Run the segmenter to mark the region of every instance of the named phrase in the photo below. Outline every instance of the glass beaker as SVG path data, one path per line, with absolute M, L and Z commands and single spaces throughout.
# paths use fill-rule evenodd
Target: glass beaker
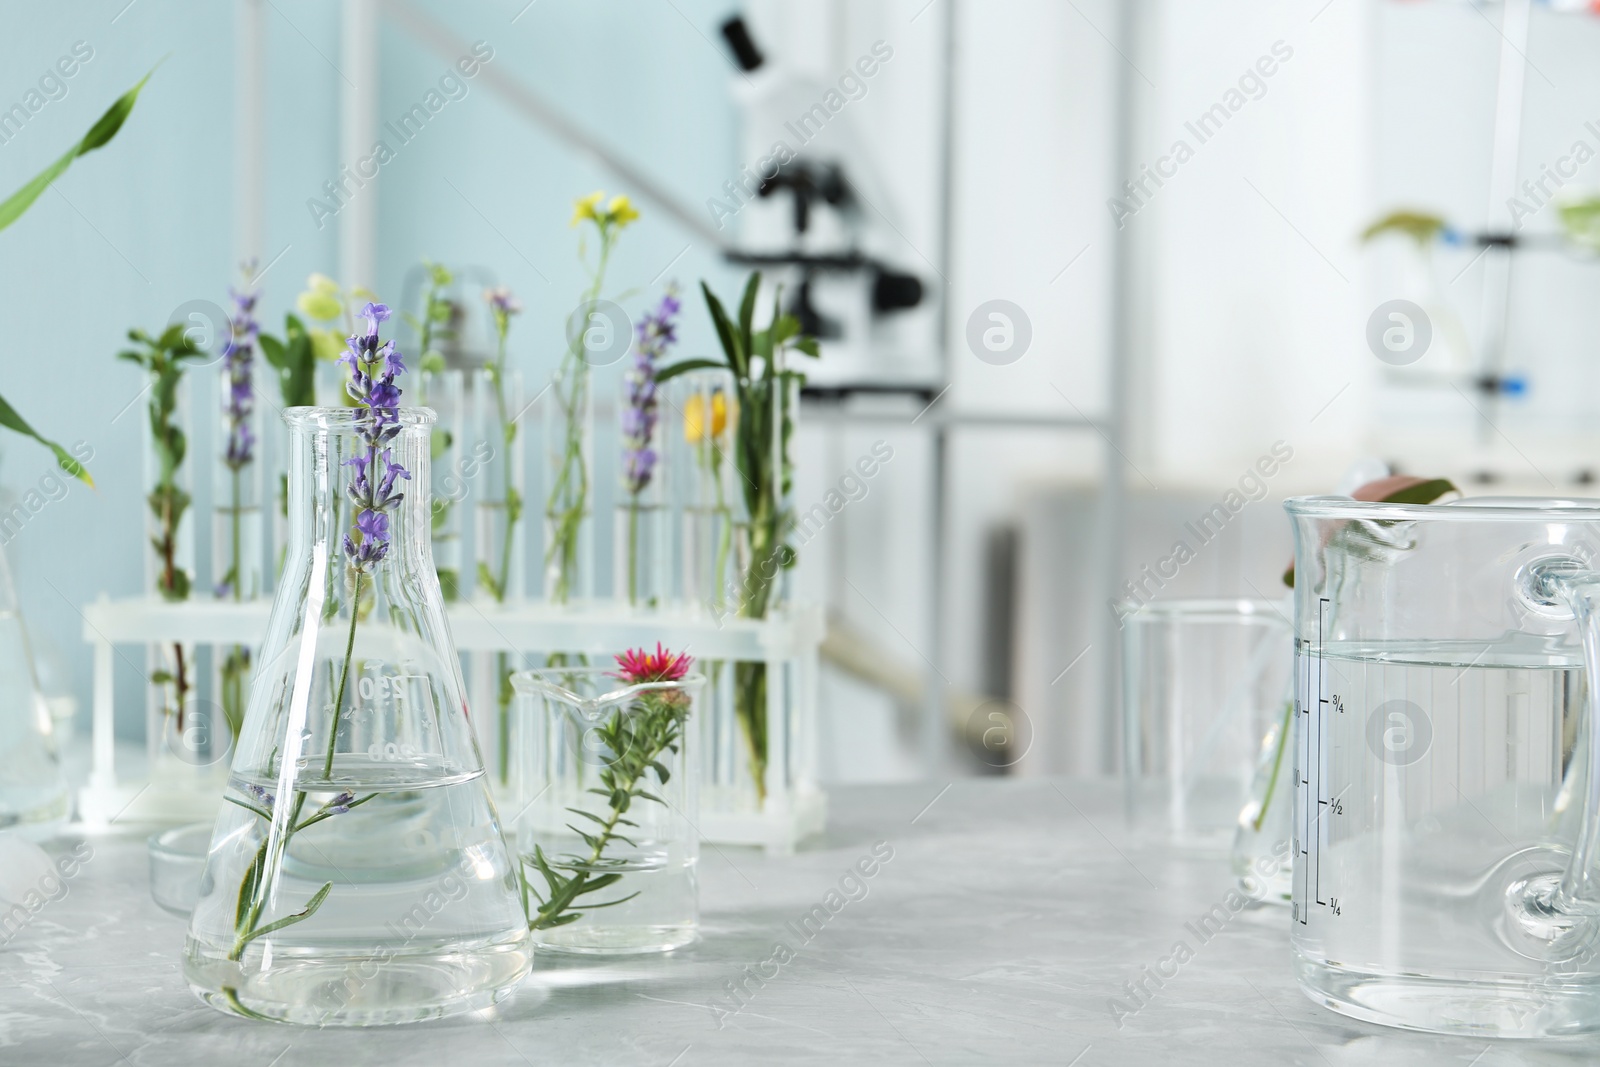
M 1596 881 L 1599 734 L 1595 720 L 1600 575 L 1590 569 L 1600 547 L 1600 503 L 1488 497 L 1429 507 L 1314 496 L 1286 502 L 1296 534 L 1293 954 L 1299 982 L 1313 1000 L 1358 1019 L 1418 1029 L 1508 1037 L 1540 1037 L 1600 1030 L 1600 897 Z
M 1184 599 L 1124 606 L 1122 644 L 1125 789 L 1131 818 L 1141 826 L 1158 826 L 1179 845 L 1221 851 L 1233 844 L 1251 800 L 1282 806 L 1283 796 L 1252 795 L 1251 785 L 1265 737 L 1283 722 L 1292 655 L 1285 605 L 1261 599 Z
M 183 954 L 185 977 L 201 1000 L 236 1015 L 312 1025 L 369 1025 L 413 1021 L 487 1007 L 513 990 L 530 968 L 528 929 L 517 881 L 476 745 L 431 550 L 428 452 L 432 411 L 400 408 L 394 439 L 375 445 L 367 412 L 348 408 L 291 408 L 290 545 L 251 684 L 247 710 Z M 354 503 L 368 474 L 404 496 L 381 527 Z M 409 482 L 388 478 L 397 464 L 409 473 Z
M 538 946 L 573 952 L 614 954 L 667 951 L 694 941 L 698 923 L 697 772 L 688 723 L 705 678 L 693 673 L 678 680 L 627 684 L 602 667 L 518 672 L 512 677 L 517 696 L 513 752 L 514 797 L 520 809 L 514 828 L 533 937 Z

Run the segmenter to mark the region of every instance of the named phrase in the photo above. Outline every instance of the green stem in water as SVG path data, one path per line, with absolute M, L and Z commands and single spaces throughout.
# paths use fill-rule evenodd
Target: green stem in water
M 356 568 L 351 601 L 351 615 L 344 660 L 335 702 L 324 769 L 324 779 L 330 779 L 334 758 L 338 731 L 353 654 L 353 647 L 360 610 L 361 583 L 363 570 Z
M 587 509 L 588 474 L 583 461 L 583 427 L 581 417 L 587 405 L 589 370 L 583 347 L 584 328 L 574 332 L 553 388 L 565 422 L 565 438 L 559 470 L 546 505 L 546 514 L 553 524 L 545 561 L 547 573 L 554 565 L 556 576 L 550 599 L 564 604 L 569 598 L 577 560 L 577 541 L 583 517 Z M 610 235 L 602 229 L 600 250 L 592 284 L 584 299 L 582 322 L 585 330 L 602 289 L 610 251 Z
M 615 754 L 599 777 L 610 798 L 607 819 L 576 808 L 567 809 L 600 825 L 599 834 L 580 833 L 590 846 L 589 857 L 553 865 L 536 845 L 532 862 L 546 882 L 550 898 L 542 902 L 530 920 L 530 929 L 539 930 L 563 925 L 578 920 L 584 910 L 618 904 L 632 896 L 595 905 L 577 904 L 578 898 L 620 881 L 623 875 L 617 871 L 595 872 L 612 840 L 628 840 L 617 832 L 618 824 L 636 825 L 622 818 L 636 798 L 667 803 L 645 790 L 647 772 L 653 770 L 663 787 L 669 776 L 658 760 L 664 751 L 676 749 L 688 709 L 669 696 L 654 695 L 641 698 L 639 710 L 628 716 L 620 707 L 597 732 L 603 744 Z M 528 886 L 525 870 L 522 879 L 525 903 Z
M 1273 765 L 1258 814 L 1253 824 L 1253 830 L 1259 834 L 1274 794 L 1292 722 L 1293 708 L 1293 701 L 1286 701 L 1283 721 L 1280 725 Z

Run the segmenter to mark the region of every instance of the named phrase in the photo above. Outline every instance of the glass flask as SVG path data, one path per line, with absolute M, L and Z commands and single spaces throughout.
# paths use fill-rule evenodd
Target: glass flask
M 70 807 L 69 794 L 60 766 L 52 715 L 37 683 L 32 655 L 5 554 L 0 548 L 0 829 L 52 823 L 67 817 Z
M 698 923 L 697 779 L 690 723 L 704 679 L 695 673 L 678 680 L 627 685 L 606 669 L 586 667 L 519 672 L 512 677 L 518 701 L 515 723 L 513 769 L 519 815 L 515 828 L 527 909 L 537 946 L 579 953 L 614 954 L 668 951 L 694 941 Z
M 1600 574 L 1589 568 L 1600 555 L 1600 502 L 1483 497 L 1428 507 L 1314 496 L 1286 502 L 1296 535 L 1292 957 L 1302 989 L 1316 1002 L 1362 1020 L 1425 1030 L 1505 1037 L 1542 1037 L 1600 1030 L 1600 887 L 1596 867 L 1600 823 L 1595 673 L 1600 663 Z
M 1283 723 L 1292 656 L 1286 606 L 1263 599 L 1183 599 L 1124 606 L 1121 647 L 1125 786 L 1130 816 L 1139 827 L 1154 829 L 1181 846 L 1220 851 L 1231 847 L 1251 800 L 1282 804 L 1283 795 L 1271 799 L 1251 789 L 1264 739 Z M 1252 827 L 1259 811 L 1248 815 Z
M 474 737 L 430 546 L 428 451 L 433 412 L 401 408 L 389 458 L 410 472 L 403 500 L 389 515 L 388 552 L 375 561 L 351 562 L 345 546 L 354 518 L 355 457 L 377 464 L 359 431 L 369 416 L 354 408 L 290 408 L 285 416 L 291 430 L 290 542 L 287 560 L 252 679 L 245 721 L 192 915 L 184 955 L 184 974 L 197 996 L 218 1009 L 249 1017 L 313 1025 L 369 1025 L 415 1021 L 486 1007 L 509 994 L 529 970 L 528 930 L 516 879 Z

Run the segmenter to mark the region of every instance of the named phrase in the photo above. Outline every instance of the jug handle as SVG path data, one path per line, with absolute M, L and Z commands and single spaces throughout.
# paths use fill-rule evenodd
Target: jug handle
M 1554 913 L 1600 915 L 1600 880 L 1595 877 L 1596 858 L 1600 856 L 1600 570 L 1571 556 L 1554 556 L 1532 561 L 1521 568 L 1516 578 L 1517 594 L 1526 606 L 1547 617 L 1569 617 L 1575 620 L 1580 632 L 1586 679 L 1587 776 L 1577 838 L 1566 870 L 1546 904 Z

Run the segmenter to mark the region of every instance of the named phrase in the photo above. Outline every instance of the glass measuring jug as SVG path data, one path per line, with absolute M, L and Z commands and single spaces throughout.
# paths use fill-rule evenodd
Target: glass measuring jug
M 1296 536 L 1292 945 L 1298 980 L 1311 999 L 1358 1019 L 1418 1029 L 1506 1037 L 1540 1037 L 1600 1030 L 1600 882 L 1595 878 L 1600 817 L 1600 735 L 1595 728 L 1596 671 L 1600 668 L 1600 502 L 1497 498 L 1426 507 L 1314 496 L 1286 502 Z

